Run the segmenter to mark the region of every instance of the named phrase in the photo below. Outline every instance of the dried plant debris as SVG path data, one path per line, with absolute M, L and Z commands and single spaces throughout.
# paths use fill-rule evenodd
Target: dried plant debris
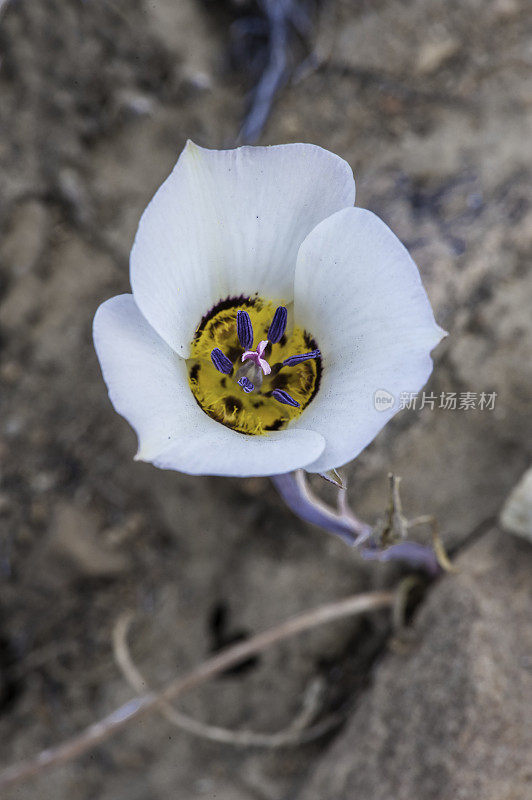
M 296 76 L 299 68 L 311 54 L 311 40 L 314 28 L 313 20 L 317 4 L 301 0 L 226 0 L 220 3 L 216 0 L 203 0 L 213 14 L 225 16 L 229 28 L 230 46 L 230 61 L 233 68 L 251 77 L 254 85 L 250 92 L 247 111 L 238 138 L 240 144 L 256 142 L 262 132 L 270 114 L 276 95 L 289 79 Z

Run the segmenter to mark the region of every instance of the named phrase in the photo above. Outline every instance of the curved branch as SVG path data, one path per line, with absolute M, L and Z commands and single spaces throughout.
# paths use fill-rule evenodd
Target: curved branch
M 166 701 L 162 707 L 162 713 L 171 724 L 192 735 L 215 742 L 241 747 L 256 747 L 274 749 L 286 746 L 296 746 L 308 743 L 322 737 L 340 724 L 345 716 L 341 714 L 333 714 L 317 724 L 309 726 L 316 713 L 319 692 L 315 691 L 315 686 L 311 684 L 310 689 L 305 696 L 302 709 L 289 727 L 273 734 L 257 732 L 249 730 L 233 730 L 201 722 L 176 709 Z M 135 691 L 142 692 L 148 688 L 148 684 L 133 661 L 127 640 L 133 617 L 129 612 L 120 616 L 113 631 L 113 647 L 116 661 L 126 680 Z
M 160 694 L 150 691 L 136 697 L 124 704 L 99 721 L 91 725 L 72 738 L 56 746 L 42 751 L 37 755 L 12 766 L 0 773 L 0 791 L 39 775 L 48 769 L 67 763 L 99 745 L 146 713 L 163 708 L 166 704 L 248 658 L 267 649 L 273 645 L 325 623 L 373 610 L 393 606 L 396 593 L 383 591 L 358 595 L 324 605 L 296 616 L 248 640 L 230 647 L 205 661 L 186 675 L 171 682 Z

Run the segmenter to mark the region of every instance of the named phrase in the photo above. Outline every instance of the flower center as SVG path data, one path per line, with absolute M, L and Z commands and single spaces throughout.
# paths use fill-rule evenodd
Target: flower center
M 190 388 L 202 410 L 217 421 L 239 432 L 249 434 L 261 434 L 286 427 L 291 420 L 299 416 L 318 391 L 322 369 L 320 353 L 311 335 L 300 327 L 287 329 L 287 309 L 256 296 L 251 298 L 229 298 L 219 303 L 202 319 L 193 339 L 190 358 L 187 362 Z

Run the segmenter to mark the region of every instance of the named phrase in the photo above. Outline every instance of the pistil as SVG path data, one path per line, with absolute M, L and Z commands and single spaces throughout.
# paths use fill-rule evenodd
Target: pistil
M 263 356 L 265 350 L 268 345 L 268 340 L 264 340 L 260 342 L 255 351 L 250 350 L 246 350 L 241 357 L 242 362 L 250 359 L 255 365 L 261 369 L 264 375 L 269 375 L 271 372 L 271 368 L 267 360 Z
M 242 387 L 250 385 L 254 388 L 250 389 L 246 389 L 248 393 L 254 390 L 260 390 L 263 382 L 263 372 L 252 360 L 246 360 L 238 369 L 234 377 L 238 385 Z M 245 379 L 244 383 L 241 382 Z

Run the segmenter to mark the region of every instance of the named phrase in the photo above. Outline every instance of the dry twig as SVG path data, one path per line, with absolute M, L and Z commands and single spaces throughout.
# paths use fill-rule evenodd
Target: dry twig
M 161 712 L 170 723 L 190 734 L 212 741 L 242 747 L 257 747 L 274 749 L 286 746 L 296 746 L 307 743 L 323 736 L 339 725 L 343 720 L 343 714 L 331 715 L 321 722 L 309 727 L 317 712 L 320 695 L 321 682 L 313 681 L 305 694 L 303 706 L 300 713 L 288 728 L 273 734 L 261 733 L 248 730 L 233 731 L 222 727 L 202 723 L 179 711 L 167 702 L 161 703 Z M 113 632 L 113 644 L 116 661 L 128 683 L 138 692 L 151 688 L 133 662 L 127 640 L 133 617 L 131 613 L 127 612 L 119 617 Z
M 248 658 L 286 639 L 325 623 L 370 611 L 392 606 L 395 600 L 395 592 L 373 592 L 350 597 L 343 600 L 327 604 L 294 617 L 246 641 L 230 647 L 205 661 L 185 676 L 175 679 L 160 694 L 149 691 L 132 699 L 102 719 L 88 727 L 75 736 L 56 746 L 42 751 L 36 756 L 9 767 L 0 774 L 0 791 L 41 774 L 46 770 L 69 762 L 99 745 L 132 722 L 148 712 L 165 708 L 166 704 Z
M 452 563 L 448 556 L 442 541 L 437 520 L 433 515 L 422 515 L 407 522 L 407 527 L 410 528 L 422 525 L 428 525 L 431 530 L 432 545 L 438 562 L 441 568 L 448 572 L 455 573 L 459 572 L 458 568 Z

